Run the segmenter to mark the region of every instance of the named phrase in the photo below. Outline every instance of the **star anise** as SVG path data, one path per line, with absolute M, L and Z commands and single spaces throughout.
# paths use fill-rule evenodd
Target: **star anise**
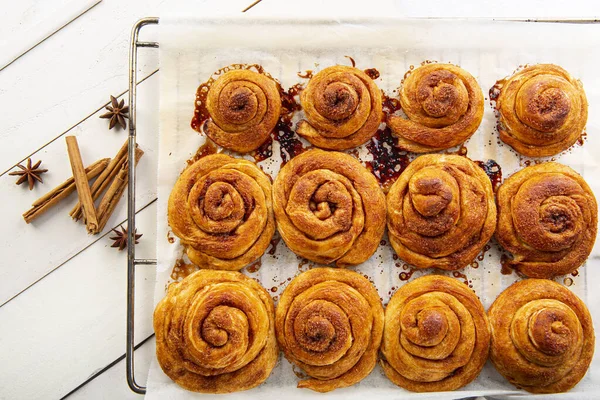
M 109 129 L 111 129 L 117 125 L 117 123 L 124 129 L 126 129 L 126 123 L 125 119 L 129 117 L 128 116 L 129 107 L 124 105 L 124 101 L 123 99 L 119 102 L 115 97 L 111 95 L 111 105 L 104 107 L 108 112 L 100 116 L 100 118 L 110 119 L 109 125 Z
M 32 166 L 31 158 L 28 158 L 26 167 L 20 164 L 16 166 L 22 170 L 13 171 L 8 174 L 14 176 L 20 176 L 15 184 L 19 185 L 26 181 L 27 181 L 29 186 L 29 190 L 32 190 L 36 181 L 43 183 L 43 181 L 40 175 L 48 171 L 47 169 L 40 169 L 39 167 L 42 162 L 41 160 L 36 163 Z
M 115 229 L 111 230 L 117 235 L 109 238 L 115 242 L 110 247 L 117 248 L 121 251 L 126 248 L 128 243 L 128 230 L 119 225 L 121 231 Z M 135 244 L 139 244 L 138 239 L 144 235 L 142 234 L 137 234 L 137 228 L 135 234 Z

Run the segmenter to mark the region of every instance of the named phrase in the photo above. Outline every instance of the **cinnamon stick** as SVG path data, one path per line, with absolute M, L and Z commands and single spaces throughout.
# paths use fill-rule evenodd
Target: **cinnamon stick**
M 76 188 L 73 176 L 34 202 L 31 208 L 22 215 L 26 223 L 29 223 L 46 212 L 46 211 L 71 194 Z M 110 161 L 110 158 L 105 158 L 95 162 L 85 169 L 86 175 L 88 181 L 102 173 L 106 168 Z
M 98 207 L 98 216 L 99 224 L 96 233 L 98 233 L 102 231 L 116 207 L 124 191 L 128 184 L 128 173 L 129 159 L 123 165 L 102 198 Z M 144 153 L 141 149 L 137 148 L 135 150 L 135 166 L 137 164 Z
M 98 223 L 95 208 L 90 189 L 84 168 L 76 137 L 74 136 L 67 136 L 66 139 L 68 154 L 79 199 L 82 206 L 86 222 L 86 226 L 88 233 L 93 233 L 97 231 Z
M 116 155 L 102 173 L 96 180 L 91 187 L 90 191 L 91 191 L 93 201 L 97 200 L 105 189 L 111 183 L 125 161 L 126 161 L 128 148 L 128 139 L 127 139 Z M 69 215 L 76 221 L 80 219 L 83 215 L 80 201 L 79 201 L 71 211 Z

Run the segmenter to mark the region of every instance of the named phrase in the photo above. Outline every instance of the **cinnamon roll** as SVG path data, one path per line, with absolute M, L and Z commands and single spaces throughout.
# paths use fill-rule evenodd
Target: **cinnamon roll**
M 295 253 L 312 261 L 323 264 L 334 263 L 340 267 L 359 264 L 368 259 L 375 251 L 384 232 L 385 226 L 385 198 L 375 178 L 358 160 L 348 154 L 312 149 L 293 158 L 281 169 L 273 184 L 273 203 L 279 232 L 289 248 Z
M 299 382 L 297 387 L 310 389 L 320 392 L 325 392 L 355 384 L 367 376 L 375 366 L 383 329 L 383 309 L 377 290 L 365 277 L 353 271 L 330 268 L 314 268 L 299 275 L 287 286 L 282 295 L 276 311 L 276 329 L 277 339 L 287 359 L 301 368 L 310 378 Z
M 554 393 L 568 391 L 583 378 L 591 362 L 594 350 L 595 340 L 594 329 L 589 311 L 581 299 L 556 282 L 542 279 L 528 279 L 513 284 L 496 299 L 488 311 L 492 334 L 490 358 L 497 370 L 512 384 L 533 393 Z
M 275 230 L 275 222 L 272 208 L 271 187 L 270 179 L 264 172 L 251 162 L 221 154 L 214 154 L 202 158 L 186 168 L 177 181 L 170 195 L 168 205 L 168 220 L 173 233 L 180 238 L 182 244 L 187 247 L 187 255 L 192 262 L 202 268 L 229 270 L 238 270 L 258 259 L 268 247 Z
M 271 297 L 257 282 L 238 272 L 199 270 L 178 283 L 171 284 L 165 297 L 158 304 L 154 313 L 154 329 L 156 336 L 156 352 L 158 361 L 165 374 L 182 387 L 191 391 L 207 393 L 226 393 L 250 389 L 259 385 L 267 379 L 277 361 L 278 353 L 274 327 L 274 306 Z
M 549 162 L 527 167 L 508 178 L 497 190 L 497 199 L 499 215 L 496 236 L 500 244 L 513 255 L 512 260 L 508 260 L 509 265 L 529 277 L 542 278 L 550 278 L 572 272 L 583 264 L 592 250 L 596 236 L 598 219 L 597 215 L 598 211 L 596 200 L 591 190 L 582 177 L 569 167 L 555 162 Z
M 568 148 L 576 142 L 584 130 L 587 121 L 588 107 L 586 96 L 580 81 L 574 78 L 563 68 L 550 64 L 540 64 L 525 68 L 507 79 L 496 84 L 495 88 L 501 89 L 495 103 L 499 116 L 498 127 L 500 138 L 518 152 L 526 156 L 537 157 L 554 155 Z
M 395 384 L 408 390 L 418 392 L 449 391 L 465 386 L 478 376 L 488 357 L 490 341 L 490 332 L 487 318 L 483 307 L 477 296 L 463 283 L 448 277 L 436 275 L 429 275 L 417 279 L 401 287 L 392 297 L 386 308 L 383 341 L 381 349 L 382 357 L 381 364 L 387 377 Z
M 266 141 L 278 122 L 281 110 L 281 101 L 279 89 L 275 81 L 267 76 L 250 70 L 236 69 L 225 73 L 212 83 L 208 92 L 205 105 L 210 117 L 205 123 L 201 130 L 216 143 L 228 149 L 239 152 L 249 152 L 256 149 Z
M 332 66 L 324 69 L 311 78 L 305 90 L 301 92 L 300 100 L 306 115 L 306 120 L 300 121 L 297 127 L 297 133 L 302 136 L 315 146 L 333 150 L 343 150 L 355 147 L 368 141 L 377 130 L 382 120 L 382 99 L 380 90 L 370 77 L 365 73 L 357 68 L 345 66 Z
M 430 152 L 457 146 L 465 141 L 474 134 L 482 121 L 484 108 L 484 100 L 482 90 L 473 76 L 462 68 L 449 64 L 439 64 L 435 63 L 421 66 L 412 71 L 405 79 L 400 92 L 400 100 L 402 108 L 408 119 L 395 115 L 388 115 L 387 124 L 398 139 L 398 146 L 406 150 L 419 153 Z
M 494 231 L 496 223 L 496 209 L 491 182 L 482 169 L 466 157 L 454 155 L 432 154 L 418 157 L 411 163 L 392 186 L 387 194 L 388 228 L 390 243 L 400 258 L 418 268 L 426 268 L 435 267 L 447 270 L 455 270 L 463 267 L 470 263 L 490 239 Z

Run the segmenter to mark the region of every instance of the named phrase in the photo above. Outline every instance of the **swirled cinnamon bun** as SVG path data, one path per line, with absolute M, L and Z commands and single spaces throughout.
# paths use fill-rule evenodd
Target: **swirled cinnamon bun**
M 156 352 L 159 364 L 165 373 L 180 386 L 188 390 L 206 393 L 226 393 L 250 389 L 259 385 L 267 379 L 277 361 L 278 351 L 274 327 L 274 306 L 271 297 L 256 281 L 237 272 L 201 270 L 190 275 L 180 282 L 171 284 L 165 297 L 158 304 L 154 313 L 154 330 L 156 334 Z
M 266 141 L 275 127 L 280 116 L 281 108 L 281 100 L 278 86 L 272 78 L 260 73 L 243 69 L 236 69 L 225 73 L 212 83 L 208 92 L 205 105 L 210 117 L 202 129 L 216 144 L 231 150 L 245 153 L 256 149 Z
M 512 384 L 533 393 L 554 393 L 568 391 L 583 378 L 591 362 L 594 350 L 595 338 L 591 315 L 582 300 L 561 285 L 553 281 L 542 279 L 528 279 L 514 284 L 500 294 L 488 311 L 488 315 L 492 330 L 492 337 L 490 359 L 498 371 Z
M 484 102 L 482 91 L 479 85 L 473 76 L 462 68 L 449 64 L 441 64 L 435 63 L 421 66 L 413 70 L 405 79 L 400 92 L 400 101 L 407 118 L 395 115 L 388 116 L 387 123 L 398 140 L 398 146 L 406 150 L 420 153 L 436 151 L 456 146 L 464 142 L 475 133 L 483 118 Z
M 258 259 L 267 248 L 275 230 L 275 224 L 272 206 L 271 191 L 271 184 L 268 176 L 253 163 L 221 154 L 214 154 L 202 158 L 184 170 L 172 190 L 168 204 L 168 221 L 173 232 L 187 248 L 187 255 L 192 262 L 202 268 L 230 270 L 238 270 Z
M 583 264 L 589 255 L 595 242 L 598 220 L 597 216 L 598 210 L 596 200 L 590 188 L 581 176 L 569 167 L 555 162 L 548 162 L 527 167 L 511 176 L 498 188 L 497 195 L 498 211 L 499 215 L 496 236 L 500 244 L 513 255 L 512 260 L 508 260 L 509 265 L 529 277 L 542 278 L 550 278 L 572 272 Z
M 493 235 L 496 223 L 496 209 L 491 182 L 482 169 L 466 157 L 454 155 L 430 154 L 418 157 L 411 163 L 392 186 L 387 195 L 388 231 L 390 242 L 399 257 L 408 263 L 420 268 L 436 267 L 447 270 L 454 270 L 464 267 L 473 260 Z
M 355 147 L 366 142 L 377 130 L 382 120 L 382 99 L 380 90 L 370 77 L 365 73 L 357 68 L 345 66 L 332 66 L 324 69 L 311 78 L 305 90 L 301 91 L 301 103 L 306 115 L 306 120 L 300 121 L 297 127 L 297 133 L 314 145 L 321 148 L 335 150 L 343 150 Z
M 566 149 L 575 143 L 582 133 L 587 122 L 588 108 L 587 99 L 581 83 L 561 67 L 550 64 L 540 64 L 525 68 L 502 82 L 495 84 L 501 89 L 495 104 L 499 114 L 499 137 L 518 152 L 527 156 L 537 157 L 554 155 Z
M 301 368 L 310 378 L 299 382 L 297 387 L 310 389 L 320 392 L 325 392 L 355 384 L 367 376 L 375 366 L 383 329 L 383 309 L 377 290 L 365 277 L 353 271 L 330 268 L 314 268 L 299 275 L 287 286 L 282 295 L 276 311 L 276 332 L 278 341 L 287 359 Z
M 490 332 L 486 315 L 483 307 L 477 296 L 464 284 L 452 278 L 436 275 L 429 275 L 417 279 L 401 287 L 392 297 L 386 308 L 384 335 L 381 350 L 383 357 L 381 364 L 387 377 L 395 384 L 411 391 L 426 392 L 455 390 L 468 384 L 478 376 L 488 357 L 490 338 Z
M 369 258 L 377 248 L 385 228 L 385 198 L 374 176 L 352 156 L 342 153 L 312 149 L 293 158 L 281 169 L 273 185 L 273 202 L 278 230 L 288 247 L 295 253 L 312 261 L 323 264 L 335 263 L 338 267 L 360 264 Z

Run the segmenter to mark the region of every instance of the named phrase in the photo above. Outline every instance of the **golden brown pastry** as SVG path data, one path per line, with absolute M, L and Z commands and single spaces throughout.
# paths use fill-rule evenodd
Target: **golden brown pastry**
M 495 86 L 501 90 L 495 104 L 499 114 L 499 137 L 518 152 L 527 156 L 536 157 L 554 155 L 566 149 L 575 143 L 583 132 L 587 121 L 588 107 L 586 96 L 581 83 L 561 67 L 550 64 L 540 64 L 525 68 Z
M 426 268 L 435 267 L 447 270 L 454 270 L 464 267 L 472 261 L 493 235 L 496 223 L 496 209 L 491 182 L 483 170 L 468 158 L 455 155 L 431 154 L 418 157 L 411 163 L 392 186 L 387 194 L 388 228 L 390 243 L 400 258 L 418 268 Z
M 583 264 L 592 250 L 596 236 L 598 219 L 597 214 L 598 210 L 595 198 L 591 190 L 582 177 L 569 167 L 555 162 L 548 162 L 524 168 L 508 178 L 499 188 L 497 192 L 498 211 L 499 215 L 496 236 L 501 245 L 513 255 L 512 260 L 508 260 L 509 265 L 529 277 L 542 278 L 550 278 L 572 272 Z
M 595 336 L 590 314 L 584 303 L 566 288 L 553 281 L 541 279 L 528 279 L 515 283 L 500 294 L 488 311 L 488 315 L 492 330 L 492 337 L 490 358 L 497 370 L 512 384 L 533 393 L 554 393 L 568 391 L 583 378 L 591 362 L 594 350 Z
M 421 153 L 430 152 L 457 146 L 465 141 L 474 134 L 482 121 L 484 108 L 484 100 L 481 88 L 473 76 L 462 68 L 449 64 L 441 64 L 435 63 L 421 66 L 412 71 L 404 81 L 400 94 L 401 107 L 409 119 L 395 115 L 388 116 L 387 124 L 398 139 L 398 146 L 409 151 Z
M 279 90 L 275 81 L 268 76 L 253 71 L 236 69 L 225 73 L 216 80 L 210 87 L 206 100 L 206 107 L 210 116 L 203 130 L 214 142 L 225 148 L 239 152 L 249 152 L 256 149 L 265 142 L 276 125 L 280 116 L 281 106 L 281 100 Z
M 177 181 L 170 195 L 168 206 L 168 220 L 173 233 L 181 239 L 181 243 L 187 247 L 187 255 L 192 262 L 202 268 L 230 270 L 238 270 L 259 258 L 268 247 L 275 230 L 275 222 L 272 208 L 271 187 L 269 177 L 252 162 L 220 154 L 214 154 L 202 158 L 186 168 Z
M 385 198 L 374 176 L 352 156 L 342 153 L 312 149 L 295 157 L 281 169 L 273 185 L 273 203 L 279 232 L 289 248 L 298 255 L 321 264 L 335 263 L 339 267 L 359 264 L 368 259 L 377 248 L 385 229 Z
M 315 268 L 299 274 L 285 289 L 276 310 L 276 327 L 277 339 L 287 359 L 301 368 L 310 378 L 299 382 L 297 387 L 310 389 L 320 392 L 326 392 L 339 388 L 350 386 L 362 380 L 373 370 L 377 361 L 377 353 L 382 338 L 384 312 L 377 290 L 365 277 L 353 271 L 331 268 Z
M 484 309 L 477 296 L 463 283 L 448 277 L 437 275 L 424 276 L 402 286 L 392 297 L 386 308 L 381 364 L 387 377 L 395 384 L 408 390 L 418 392 L 450 391 L 465 386 L 478 376 L 487 359 L 490 345 L 490 329 Z
M 307 120 L 300 121 L 297 127 L 297 133 L 305 138 L 315 146 L 333 150 L 343 150 L 355 147 L 368 141 L 377 130 L 383 118 L 381 91 L 367 74 L 357 68 L 345 66 L 332 66 L 324 69 L 311 78 L 305 90 L 300 93 L 301 104 L 305 112 Z
M 226 393 L 250 389 L 259 385 L 267 379 L 277 361 L 278 353 L 274 327 L 274 306 L 271 297 L 256 281 L 237 272 L 223 271 L 199 270 L 178 283 L 171 284 L 165 297 L 158 304 L 154 313 L 154 329 L 156 336 L 156 352 L 158 361 L 165 374 L 182 387 L 191 391 L 207 393 Z

